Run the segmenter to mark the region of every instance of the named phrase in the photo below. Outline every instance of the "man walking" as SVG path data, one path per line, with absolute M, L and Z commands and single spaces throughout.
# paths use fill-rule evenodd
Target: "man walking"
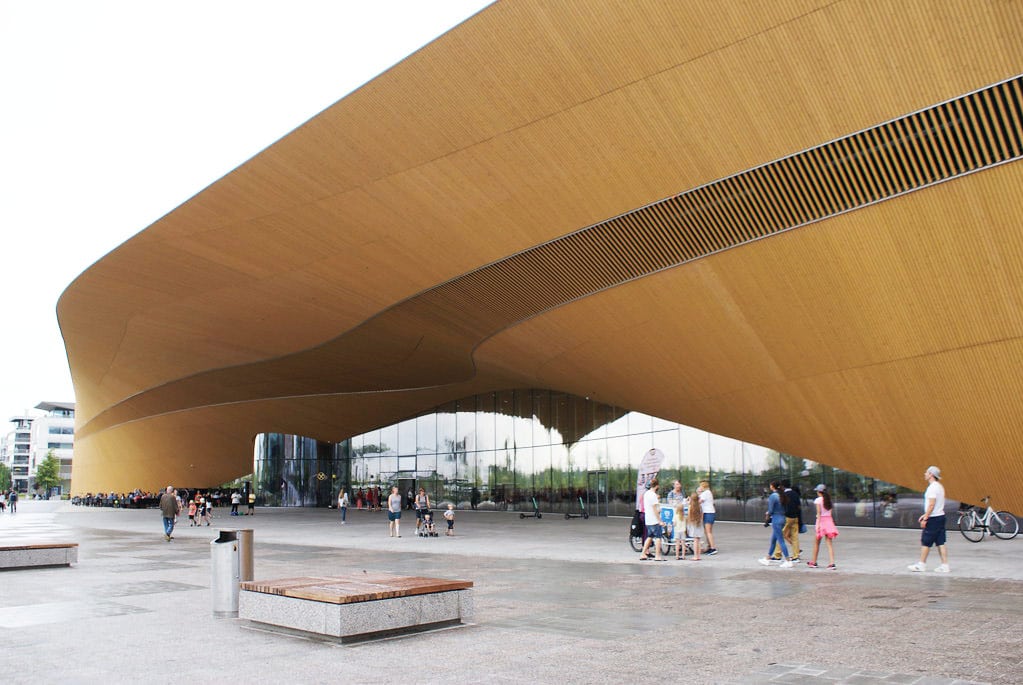
M 937 466 L 929 466 L 923 475 L 929 484 L 924 494 L 925 512 L 918 520 L 923 531 L 921 537 L 921 549 L 919 562 L 908 566 L 909 570 L 916 572 L 926 572 L 926 562 L 931 546 L 937 546 L 941 561 L 940 565 L 934 571 L 938 573 L 948 573 L 950 569 L 948 563 L 946 545 L 945 514 L 944 510 L 945 500 L 945 491 L 943 486 L 940 482 L 941 473 Z
M 660 505 L 658 493 L 659 485 L 659 480 L 655 477 L 651 481 L 649 486 L 643 498 L 644 514 L 646 529 L 646 539 L 641 554 L 640 561 L 655 558 L 647 555 L 652 541 L 655 547 L 657 561 L 663 561 L 661 546 L 661 541 L 663 534 L 660 516 Z
M 174 492 L 173 486 L 168 485 L 165 492 L 161 495 L 159 505 L 162 515 L 166 542 L 171 540 L 176 517 L 179 512 L 178 502 Z

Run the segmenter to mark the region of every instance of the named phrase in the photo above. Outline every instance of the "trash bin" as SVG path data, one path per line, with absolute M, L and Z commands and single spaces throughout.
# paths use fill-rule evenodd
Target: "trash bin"
M 254 581 L 253 543 L 253 529 L 236 529 L 239 546 L 239 577 L 241 581 Z
M 239 558 L 239 544 L 236 530 L 219 530 L 219 537 L 211 542 L 211 590 L 213 615 L 217 618 L 229 618 L 238 616 L 240 571 Z

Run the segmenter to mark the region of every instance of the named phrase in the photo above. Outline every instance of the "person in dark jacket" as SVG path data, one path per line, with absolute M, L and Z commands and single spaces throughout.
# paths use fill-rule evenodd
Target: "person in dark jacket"
M 803 529 L 801 492 L 786 479 L 780 482 L 785 499 L 785 522 L 783 528 L 783 537 L 789 547 L 791 554 L 790 560 L 794 562 L 800 562 L 800 552 L 799 533 Z M 773 558 L 781 561 L 781 550 L 777 549 Z
M 172 534 L 176 518 L 179 512 L 178 500 L 174 492 L 173 486 L 168 485 L 160 499 L 159 506 L 162 515 L 165 534 L 165 538 L 168 542 L 173 538 Z

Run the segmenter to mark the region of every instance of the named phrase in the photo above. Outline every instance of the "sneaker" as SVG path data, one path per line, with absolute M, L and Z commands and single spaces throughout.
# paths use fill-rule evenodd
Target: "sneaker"
M 908 570 L 915 572 L 922 572 L 926 571 L 926 567 L 924 563 L 920 562 L 916 562 L 918 563 L 912 564 L 907 566 Z
M 936 573 L 949 573 L 950 571 L 948 564 L 942 564 L 933 570 Z
M 710 555 L 714 555 L 718 553 L 718 550 L 715 548 L 709 548 L 706 552 L 705 554 Z
M 809 568 L 817 568 L 819 567 L 817 563 L 812 561 L 806 563 Z
M 757 560 L 761 565 L 766 566 L 770 566 L 772 562 L 773 561 L 769 558 L 758 558 Z
M 796 557 L 791 557 L 790 560 L 791 561 L 794 563 L 801 563 L 801 558 L 798 556 L 794 556 Z
M 780 568 L 792 568 L 793 566 L 793 562 L 789 560 L 785 560 L 780 564 Z
M 836 565 L 832 563 L 828 565 L 827 570 L 837 570 L 837 569 Z

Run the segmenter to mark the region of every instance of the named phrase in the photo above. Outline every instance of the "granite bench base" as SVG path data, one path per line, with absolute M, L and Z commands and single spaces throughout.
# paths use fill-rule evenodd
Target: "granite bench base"
M 240 583 L 239 618 L 279 628 L 333 638 L 342 642 L 352 642 L 457 625 L 471 618 L 473 613 L 471 582 L 419 577 L 405 577 L 386 574 L 361 575 L 357 576 L 322 578 L 298 578 Z
M 61 566 L 69 566 L 78 561 L 78 543 L 51 543 L 42 544 L 11 546 L 0 546 L 0 570 L 9 570 L 38 567 Z

